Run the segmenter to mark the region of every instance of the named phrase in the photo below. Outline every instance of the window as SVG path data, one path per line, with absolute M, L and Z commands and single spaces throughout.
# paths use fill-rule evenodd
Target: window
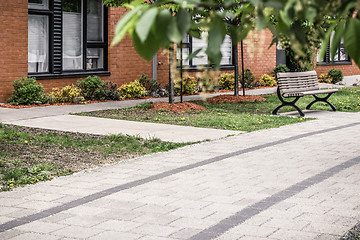
M 348 55 L 345 50 L 344 46 L 344 42 L 343 39 L 341 39 L 339 47 L 336 52 L 333 60 L 330 55 L 330 47 L 329 47 L 332 43 L 334 33 L 333 33 L 330 39 L 330 42 L 327 50 L 323 59 L 320 59 L 320 55 L 318 53 L 317 56 L 317 61 L 318 65 L 323 65 L 342 64 L 351 64 L 351 61 Z
M 203 33 L 201 39 L 193 38 L 188 35 L 184 37 L 183 42 L 182 55 L 183 53 L 183 65 L 186 66 L 193 67 L 200 66 L 209 65 L 209 61 L 207 56 L 204 51 L 200 51 L 195 58 L 190 60 L 186 60 L 189 55 L 194 52 L 201 48 L 205 48 L 207 45 L 206 33 Z M 220 63 L 221 67 L 233 67 L 233 62 L 232 43 L 231 38 L 227 35 L 224 40 L 223 44 L 221 46 L 220 50 L 222 54 L 222 58 Z M 177 55 L 177 59 L 180 60 L 180 49 L 178 49 Z
M 48 10 L 49 0 L 29 0 L 28 4 L 29 8 L 37 9 L 28 15 L 28 72 L 49 72 L 49 25 L 50 11 Z
M 82 74 L 86 75 L 90 72 L 105 72 L 107 69 L 107 10 L 103 5 L 103 0 L 28 0 L 29 13 L 28 28 L 29 33 L 28 44 L 28 71 L 30 75 L 52 77 L 48 75 L 77 75 Z

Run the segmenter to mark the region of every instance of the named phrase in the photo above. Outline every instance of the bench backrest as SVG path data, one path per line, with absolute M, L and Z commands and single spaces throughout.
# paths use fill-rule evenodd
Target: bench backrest
M 293 72 L 281 73 L 277 73 L 277 81 L 279 86 L 280 92 L 282 95 L 290 93 L 306 91 L 317 90 L 319 89 L 319 85 L 316 72 L 314 71 L 308 71 L 306 72 Z

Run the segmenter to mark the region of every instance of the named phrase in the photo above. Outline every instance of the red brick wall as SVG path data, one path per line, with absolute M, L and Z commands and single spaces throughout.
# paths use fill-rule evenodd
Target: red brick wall
M 264 30 L 262 31 L 258 31 L 250 32 L 248 36 L 244 41 L 244 52 L 243 50 L 244 58 L 244 69 L 248 68 L 252 71 L 257 81 L 264 74 L 270 74 L 273 70 L 276 65 L 276 46 L 274 45 L 269 49 L 270 44 L 272 41 L 272 33 L 268 30 Z M 239 46 L 239 73 L 241 70 L 241 56 L 240 43 Z
M 324 73 L 327 73 L 330 69 L 334 68 L 342 71 L 344 77 L 345 76 L 360 75 L 360 70 L 358 66 L 356 65 L 354 61 L 353 60 L 351 65 L 337 65 L 319 66 L 315 66 L 315 69 L 318 75 L 319 76 Z
M 13 89 L 12 84 L 15 79 L 27 75 L 27 44 L 28 46 L 27 37 L 28 15 L 27 0 L 14 0 L 10 1 L 1 1 L 0 6 L 0 31 L 1 35 L 0 40 L 0 102 L 3 102 L 10 96 Z
M 0 1 L 0 30 L 1 34 L 0 43 L 0 102 L 3 102 L 10 96 L 13 89 L 12 84 L 14 80 L 27 75 L 27 53 L 28 1 L 24 0 Z M 112 76 L 102 77 L 103 80 L 116 82 L 119 85 L 130 82 L 138 78 L 142 73 L 152 78 L 152 61 L 147 61 L 141 58 L 135 51 L 130 37 L 126 36 L 120 43 L 113 47 L 109 48 L 108 62 L 109 70 Z M 252 32 L 244 42 L 244 68 L 250 68 L 257 80 L 264 74 L 270 74 L 276 64 L 276 49 L 275 45 L 268 49 L 268 47 L 272 40 L 272 34 L 267 30 L 257 32 Z M 158 52 L 157 61 L 163 63 L 157 66 L 157 76 L 158 82 L 164 86 L 169 80 L 168 50 L 162 50 Z M 109 8 L 109 46 L 114 36 L 114 30 L 118 21 L 127 11 L 122 8 Z M 354 63 L 352 65 L 320 66 L 316 68 L 319 74 L 323 73 L 334 67 L 343 71 L 344 76 L 355 75 L 359 75 L 360 71 Z M 62 79 L 51 79 L 39 80 L 44 86 L 48 92 L 54 87 L 62 87 L 76 82 L 80 78 L 66 78 Z M 241 70 L 241 65 L 240 44 L 239 47 L 239 70 Z

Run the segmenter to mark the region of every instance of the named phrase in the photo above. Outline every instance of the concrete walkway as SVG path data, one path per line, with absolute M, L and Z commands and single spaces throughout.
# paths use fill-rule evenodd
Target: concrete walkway
M 242 134 L 231 137 L 189 146 L 173 151 L 146 156 L 60 178 L 7 192 L 0 192 L 0 239 L 113 239 L 138 240 L 213 239 L 240 240 L 319 239 L 324 240 L 337 239 L 360 220 L 360 154 L 358 142 L 360 138 L 360 113 L 321 112 L 311 111 L 307 116 L 320 119 L 282 127 Z M 12 117 L 19 121 L 21 117 L 13 113 Z

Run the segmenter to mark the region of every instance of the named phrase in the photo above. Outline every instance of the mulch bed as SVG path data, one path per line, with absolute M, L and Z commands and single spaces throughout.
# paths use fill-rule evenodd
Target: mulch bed
M 201 111 L 206 110 L 206 108 L 202 106 L 192 103 L 187 102 L 170 104 L 171 103 L 163 102 L 152 103 L 151 108 L 153 110 L 166 110 L 175 112 L 194 111 Z
M 225 95 L 220 95 L 218 96 L 217 96 L 207 99 L 208 102 L 215 103 L 222 103 L 226 102 L 228 103 L 245 102 L 249 102 L 262 101 L 266 101 L 266 98 L 259 96 L 250 95 L 244 96 Z

